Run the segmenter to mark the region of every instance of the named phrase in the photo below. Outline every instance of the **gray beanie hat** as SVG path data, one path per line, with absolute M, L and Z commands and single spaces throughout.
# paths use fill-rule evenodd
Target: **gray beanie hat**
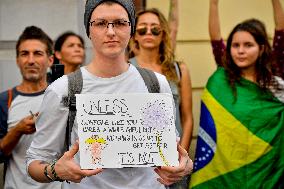
M 135 31 L 135 7 L 132 0 L 87 0 L 85 6 L 84 23 L 86 31 L 87 36 L 89 37 L 89 30 L 90 20 L 93 10 L 100 4 L 107 1 L 112 1 L 117 3 L 124 7 L 128 14 L 131 24 L 131 35 L 133 35 Z

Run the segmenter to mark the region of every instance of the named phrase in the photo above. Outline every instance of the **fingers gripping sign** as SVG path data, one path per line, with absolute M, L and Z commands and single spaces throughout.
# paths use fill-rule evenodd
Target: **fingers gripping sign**
M 60 179 L 69 181 L 77 183 L 80 183 L 83 178 L 95 175 L 101 172 L 102 170 L 103 169 L 86 170 L 82 170 L 79 165 L 75 162 L 74 157 L 74 156 L 79 150 L 79 144 L 77 140 L 73 145 L 71 149 L 69 151 L 65 152 L 63 156 L 57 161 L 55 165 L 55 169 L 56 173 Z
M 186 176 L 186 175 L 190 174 L 193 168 L 193 163 L 191 159 L 190 159 L 186 150 L 182 148 L 179 144 L 177 144 L 177 148 L 179 153 L 179 166 L 175 167 L 166 166 L 158 167 L 154 169 L 156 173 L 161 177 L 157 179 L 160 183 L 161 183 L 168 186 L 182 179 L 182 177 Z

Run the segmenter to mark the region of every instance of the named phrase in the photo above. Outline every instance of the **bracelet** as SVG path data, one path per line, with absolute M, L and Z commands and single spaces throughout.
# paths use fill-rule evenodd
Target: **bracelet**
M 50 181 L 54 181 L 54 179 L 49 175 L 48 174 L 48 170 L 47 169 L 50 164 L 47 164 L 44 168 L 44 174 L 48 179 Z
M 59 178 L 61 177 L 58 177 L 56 172 L 55 169 L 55 165 L 57 161 L 58 160 L 53 160 L 52 164 L 51 165 L 51 172 L 53 176 L 54 179 L 52 180 L 62 182 L 65 181 Z

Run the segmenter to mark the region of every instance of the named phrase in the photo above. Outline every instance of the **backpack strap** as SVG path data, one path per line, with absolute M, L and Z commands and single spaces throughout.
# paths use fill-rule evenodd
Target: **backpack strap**
M 134 65 L 137 69 L 142 77 L 149 92 L 152 93 L 159 93 L 160 91 L 160 86 L 157 78 L 154 72 L 148 69 L 144 68 L 142 68 L 138 65 L 137 60 L 134 56 L 133 58 L 132 58 L 128 60 L 130 64 Z
M 11 105 L 13 98 L 13 89 L 10 89 L 6 92 L 8 92 L 8 96 L 7 105 L 8 110 L 9 109 Z
M 7 90 L 7 118 L 8 120 L 8 115 L 9 109 L 11 106 L 11 104 L 13 100 L 13 88 L 11 88 Z M 3 182 L 5 182 L 5 178 L 8 166 L 8 161 L 9 163 L 10 155 L 9 158 L 6 159 L 2 162 L 4 163 L 3 170 Z M 7 124 L 7 119 L 6 122 Z
M 149 92 L 150 93 L 159 93 L 160 91 L 160 87 L 159 82 L 154 72 L 148 69 L 142 68 L 138 66 L 136 67 L 142 77 Z
M 69 107 L 69 111 L 66 129 L 65 144 L 65 149 L 68 150 L 71 142 L 71 135 L 72 129 L 76 115 L 76 99 L 75 94 L 80 94 L 82 90 L 83 86 L 83 81 L 81 69 L 79 69 L 67 75 L 68 79 L 68 96 L 63 97 L 62 101 L 65 106 Z
M 70 74 L 67 75 L 68 79 L 68 96 L 63 97 L 62 99 L 62 103 L 67 107 L 69 107 L 69 111 L 66 129 L 65 144 L 65 149 L 68 150 L 71 142 L 71 135 L 72 129 L 76 115 L 76 99 L 75 94 L 80 94 L 82 90 L 83 84 L 82 71 L 79 69 L 74 72 Z M 150 93 L 159 93 L 160 91 L 160 86 L 157 78 L 154 72 L 150 70 L 144 68 L 136 67 L 142 77 L 149 92 Z

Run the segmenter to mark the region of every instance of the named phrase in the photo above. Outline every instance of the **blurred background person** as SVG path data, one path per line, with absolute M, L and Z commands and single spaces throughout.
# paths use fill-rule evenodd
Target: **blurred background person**
M 62 34 L 56 39 L 54 47 L 54 56 L 55 54 L 54 61 L 54 65 L 56 65 L 60 64 L 64 65 L 64 74 L 68 74 L 75 71 L 76 70 L 84 63 L 85 55 L 85 43 L 82 37 L 79 35 L 71 31 L 67 31 Z
M 272 0 L 275 27 L 275 31 L 273 43 L 272 53 L 274 57 L 274 64 L 272 68 L 275 75 L 278 75 L 284 79 L 284 22 L 284 12 L 281 5 L 280 0 Z M 226 60 L 226 45 L 223 40 L 221 33 L 221 28 L 219 14 L 218 3 L 219 5 L 219 0 L 210 0 L 209 9 L 209 32 L 211 43 L 213 54 L 217 65 L 224 65 Z M 250 19 L 250 22 L 261 30 L 265 35 L 267 39 L 268 37 L 265 25 L 260 20 L 256 19 Z
M 165 75 L 170 83 L 172 91 L 174 96 L 177 109 L 177 115 L 176 126 L 181 136 L 181 140 L 180 142 L 183 147 L 188 150 L 190 144 L 193 126 L 192 109 L 191 82 L 189 72 L 185 64 L 174 60 L 174 55 L 171 43 L 172 40 L 168 23 L 164 16 L 158 9 L 152 8 L 137 13 L 136 22 L 136 31 L 132 41 L 131 49 L 136 49 L 135 52 L 138 52 L 135 57 L 130 58 L 130 62 L 135 65 L 143 67 Z
M 239 23 L 234 27 L 228 38 L 226 46 L 222 41 L 218 14 L 218 0 L 210 0 L 209 17 L 209 31 L 212 42 L 213 51 L 217 64 L 217 69 L 209 79 L 202 96 L 200 125 L 193 171 L 190 184 L 192 188 L 226 188 L 230 189 L 241 188 L 283 188 L 284 168 L 284 150 L 283 145 L 284 137 L 283 133 L 284 125 L 284 80 L 277 75 L 279 69 L 275 69 L 275 65 L 279 65 L 283 62 L 284 36 L 284 13 L 279 0 L 271 0 L 273 9 L 276 26 L 274 50 L 272 50 L 265 26 L 259 19 L 249 19 Z
M 25 165 L 25 160 L 26 152 L 30 145 L 36 132 L 35 123 L 36 117 L 43 99 L 44 93 L 47 86 L 46 75 L 47 69 L 53 64 L 53 42 L 47 34 L 39 28 L 34 26 L 28 26 L 22 33 L 18 39 L 16 46 L 16 59 L 17 65 L 20 70 L 22 77 L 21 83 L 11 89 L 0 94 L 0 156 L 1 162 L 4 162 L 7 168 L 5 178 L 4 189 L 21 189 L 25 188 L 32 189 L 52 189 L 61 188 L 61 183 L 39 183 L 34 181 L 28 177 Z
M 63 33 L 56 39 L 54 46 L 54 63 L 49 71 L 48 76 L 48 82 L 50 83 L 54 81 L 63 75 L 68 74 L 75 71 L 76 70 L 84 63 L 85 57 L 85 43 L 82 37 L 79 35 L 71 31 L 67 31 Z
M 180 141 L 181 146 L 188 151 L 191 140 L 193 128 L 192 99 L 191 82 L 189 72 L 186 65 L 184 63 L 175 61 L 174 58 L 173 49 L 171 45 L 171 38 L 169 26 L 167 21 L 163 15 L 158 9 L 153 8 L 141 11 L 137 13 L 136 22 L 136 30 L 132 39 L 133 43 L 132 47 L 135 48 L 134 54 L 137 56 L 129 59 L 130 63 L 134 65 L 149 69 L 158 73 L 165 75 L 170 84 L 171 90 L 174 98 L 176 109 L 176 120 L 175 124 L 181 138 Z M 188 183 L 186 178 L 181 182 L 177 183 L 169 188 L 186 188 Z

